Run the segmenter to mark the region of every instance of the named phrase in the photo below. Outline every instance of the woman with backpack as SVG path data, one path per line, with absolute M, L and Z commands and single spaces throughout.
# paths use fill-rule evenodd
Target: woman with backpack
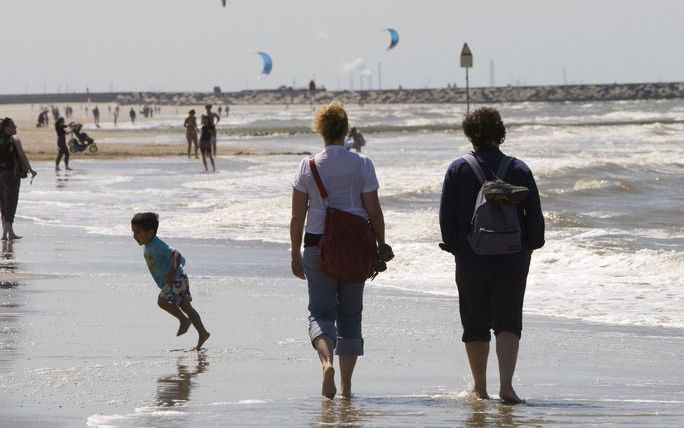
M 527 277 L 532 251 L 544 246 L 544 223 L 537 187 L 531 171 L 523 161 L 504 155 L 498 147 L 505 141 L 506 130 L 497 109 L 484 107 L 474 111 L 463 119 L 463 131 L 473 146 L 474 152 L 452 162 L 447 171 L 443 185 L 440 208 L 440 224 L 443 243 L 439 245 L 454 255 L 461 321 L 464 331 L 462 336 L 474 381 L 473 393 L 478 398 L 487 399 L 486 371 L 491 329 L 495 335 L 500 378 L 500 399 L 508 403 L 522 403 L 512 385 L 522 328 L 522 310 Z
M 303 159 L 293 180 L 292 203 L 292 214 L 290 226 L 291 244 L 291 268 L 294 275 L 308 282 L 309 335 L 321 361 L 323 370 L 322 395 L 330 399 L 336 395 L 333 362 L 333 350 L 339 357 L 342 398 L 351 398 L 351 381 L 358 355 L 363 355 L 363 340 L 361 328 L 364 282 L 340 279 L 329 274 L 321 260 L 321 247 L 325 241 L 326 227 L 327 206 L 361 218 L 362 227 L 358 229 L 358 241 L 368 232 L 368 220 L 372 226 L 371 244 L 380 259 L 386 261 L 391 257 L 391 249 L 385 242 L 385 229 L 383 215 L 378 196 L 378 184 L 373 163 L 369 158 L 346 150 L 343 144 L 349 127 L 347 115 L 342 104 L 335 101 L 321 107 L 315 116 L 313 127 L 324 139 L 324 149 L 313 156 Z M 301 250 L 302 242 L 304 246 L 303 256 Z

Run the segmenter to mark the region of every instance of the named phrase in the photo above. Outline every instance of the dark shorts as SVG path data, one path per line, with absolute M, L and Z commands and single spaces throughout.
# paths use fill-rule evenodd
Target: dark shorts
M 464 330 L 462 338 L 463 342 L 485 341 L 489 342 L 491 338 L 490 330 L 494 331 L 495 335 L 503 331 L 510 332 L 520 337 L 522 329 L 522 313 L 524 296 L 528 271 L 501 276 L 487 275 L 472 275 L 464 274 L 456 268 L 456 281 L 459 293 L 459 305 L 461 322 Z

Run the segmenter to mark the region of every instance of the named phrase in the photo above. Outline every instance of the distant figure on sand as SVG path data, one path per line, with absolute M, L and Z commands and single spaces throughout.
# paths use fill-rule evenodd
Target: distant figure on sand
M 188 146 L 187 153 L 189 159 L 191 156 L 191 149 L 194 144 L 194 154 L 195 158 L 198 158 L 198 150 L 197 119 L 195 115 L 195 109 L 190 109 L 188 115 L 184 122 L 184 126 L 186 130 L 186 138 Z
M 97 128 L 101 127 L 100 126 L 99 124 L 100 118 L 100 112 L 98 106 L 95 106 L 92 111 L 94 123 Z
M 211 143 L 212 153 L 215 157 L 216 153 L 216 149 L 217 137 L 216 133 L 217 133 L 215 125 L 219 123 L 220 119 L 219 115 L 212 111 L 212 104 L 205 104 L 206 115 L 210 120 L 213 127 L 213 133 Z
M 184 335 L 192 324 L 199 334 L 198 342 L 194 350 L 199 351 L 210 335 L 203 324 L 200 316 L 191 304 L 192 298 L 190 293 L 188 279 L 183 270 L 186 261 L 181 254 L 156 236 L 159 224 L 157 214 L 150 212 L 136 213 L 131 222 L 131 227 L 134 238 L 139 245 L 144 245 L 144 258 L 154 280 L 161 290 L 158 297 L 158 306 L 179 320 L 179 327 L 175 336 Z
M 215 128 L 209 116 L 205 115 L 202 115 L 201 122 L 202 125 L 201 130 L 200 143 L 199 145 L 202 156 L 202 160 L 205 170 L 205 172 L 208 171 L 206 159 L 208 155 L 212 166 L 212 170 L 215 171 L 214 158 L 212 154 L 212 139 L 215 135 Z
M 349 150 L 353 148 L 359 154 L 362 150 L 361 148 L 366 145 L 365 137 L 358 131 L 356 127 L 352 127 L 349 132 L 345 141 L 345 147 Z
M 348 152 L 343 145 L 348 128 L 348 117 L 340 102 L 332 102 L 319 108 L 314 120 L 314 129 L 323 137 L 325 148 L 311 158 L 303 158 L 293 179 L 292 202 L 292 215 L 290 225 L 291 249 L 291 268 L 294 276 L 308 281 L 309 334 L 312 346 L 316 349 L 323 368 L 322 395 L 330 399 L 334 398 L 336 393 L 333 349 L 338 356 L 341 382 L 341 396 L 346 399 L 352 398 L 351 383 L 357 357 L 364 354 L 364 342 L 361 329 L 364 283 L 353 283 L 339 280 L 328 275 L 321 268 L 319 242 L 325 232 L 326 202 L 335 208 L 369 220 L 373 227 L 378 248 L 385 253 L 392 250 L 385 243 L 385 232 L 384 219 L 377 192 L 379 186 L 372 161 L 364 156 Z M 310 165 L 312 159 L 328 194 L 327 202 L 322 198 Z M 302 242 L 304 246 L 303 256 L 301 252 Z
M 443 185 L 440 209 L 440 224 L 443 243 L 439 247 L 454 254 L 456 267 L 455 278 L 458 290 L 460 315 L 463 331 L 462 340 L 465 346 L 474 382 L 473 393 L 476 398 L 488 399 L 486 380 L 487 362 L 491 337 L 490 330 L 495 333 L 500 381 L 499 397 L 502 401 L 513 404 L 523 402 L 515 392 L 512 381 L 516 365 L 523 318 L 523 302 L 532 251 L 544 245 L 544 223 L 537 187 L 531 171 L 523 161 L 504 155 L 499 148 L 506 136 L 506 130 L 498 111 L 492 108 L 480 108 L 466 116 L 463 122 L 464 133 L 473 145 L 474 153 L 453 161 L 447 170 Z M 481 222 L 492 218 L 498 218 L 483 229 L 490 232 L 484 238 L 481 234 L 482 227 L 473 228 L 470 222 Z M 483 216 L 474 218 L 474 211 Z
M 58 152 L 57 156 L 56 161 L 55 171 L 60 171 L 59 164 L 63 156 L 64 158 L 65 170 L 72 170 L 69 166 L 69 152 L 66 141 L 66 135 L 68 127 L 65 123 L 64 117 L 60 117 L 55 124 L 55 130 L 57 134 L 57 140 Z
M 30 172 L 32 178 L 36 176 L 37 172 L 33 170 L 23 150 L 20 140 L 13 138 L 17 131 L 17 127 L 11 118 L 5 118 L 0 121 L 0 210 L 2 221 L 2 241 L 21 239 L 13 230 L 13 223 L 18 203 L 21 179 L 27 177 Z
M 129 112 L 129 116 L 132 124 L 134 124 L 136 119 L 136 115 L 137 115 L 133 107 L 132 106 Z

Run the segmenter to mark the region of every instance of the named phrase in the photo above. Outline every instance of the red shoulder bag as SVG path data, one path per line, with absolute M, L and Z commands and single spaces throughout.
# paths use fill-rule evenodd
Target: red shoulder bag
M 317 169 L 312 156 L 309 160 L 309 165 L 321 195 L 326 205 L 325 231 L 319 242 L 321 257 L 321 268 L 327 274 L 341 281 L 361 283 L 376 274 L 377 250 L 377 245 L 373 229 L 370 221 L 362 217 L 331 207 L 328 202 L 328 195 Z

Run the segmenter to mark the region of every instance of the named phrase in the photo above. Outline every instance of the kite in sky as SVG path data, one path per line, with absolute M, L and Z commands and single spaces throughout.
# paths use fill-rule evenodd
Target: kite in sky
M 258 55 L 260 55 L 263 61 L 263 68 L 259 78 L 263 78 L 267 77 L 270 73 L 272 69 L 273 64 L 270 55 L 264 52 L 257 52 Z
M 390 33 L 391 41 L 390 39 L 390 44 L 387 48 L 387 50 L 391 50 L 392 49 L 398 44 L 399 40 L 399 35 L 398 33 L 395 29 L 389 28 L 383 30 L 383 31 L 387 31 Z

